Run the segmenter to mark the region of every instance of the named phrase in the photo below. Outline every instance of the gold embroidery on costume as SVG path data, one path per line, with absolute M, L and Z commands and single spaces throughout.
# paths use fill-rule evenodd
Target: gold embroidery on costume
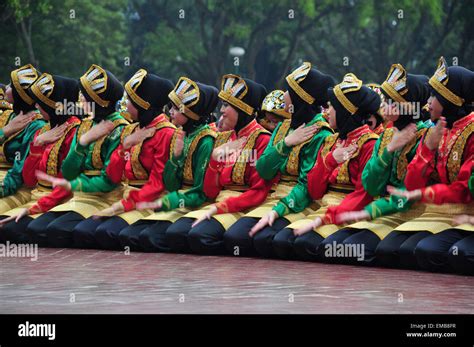
M 282 122 L 282 123 L 274 137 L 272 145 L 274 146 L 284 139 L 287 135 L 290 130 L 290 128 L 291 120 L 286 120 Z
M 13 112 L 12 110 L 5 110 L 7 111 L 0 112 L 0 129 L 6 126 L 8 123 Z M 6 154 L 4 151 L 5 147 L 5 143 L 1 143 L 3 144 L 0 144 L 0 162 L 5 164 L 9 164 L 6 158 Z M 10 166 L 12 165 L 7 165 Z
M 218 132 L 216 140 L 214 144 L 214 149 L 228 142 L 231 137 L 233 133 L 232 129 L 228 131 L 222 132 Z
M 245 171 L 249 157 L 250 159 L 257 139 L 259 135 L 265 133 L 270 133 L 266 130 L 262 129 L 258 129 L 250 135 L 246 143 L 240 153 L 236 161 L 233 166 L 232 171 L 232 180 L 235 184 L 240 185 L 245 185 L 244 179 Z
M 384 150 L 388 145 L 391 141 L 393 137 L 394 133 L 394 129 L 392 128 L 387 128 L 383 133 L 381 142 L 379 147 L 378 154 L 379 157 L 383 154 Z
M 349 164 L 351 160 L 351 159 L 356 158 L 359 154 L 362 147 L 366 142 L 372 139 L 378 139 L 378 135 L 374 133 L 370 132 L 370 133 L 363 134 L 357 141 L 357 146 L 358 148 L 354 154 L 352 155 L 350 159 L 345 161 L 339 168 L 337 176 L 337 183 L 340 184 L 351 184 L 349 169 Z
M 461 167 L 462 158 L 464 151 L 465 146 L 467 142 L 470 137 L 474 132 L 474 123 L 470 123 L 469 125 L 462 130 L 458 136 L 454 139 L 454 143 L 450 143 L 452 149 L 449 149 L 449 144 L 447 154 L 448 152 L 447 168 L 449 176 L 449 180 L 452 184 L 456 180 Z
M 6 153 L 4 152 L 4 148 L 5 150 L 7 144 L 17 136 L 25 130 L 26 129 L 22 129 L 13 134 L 6 139 L 0 146 L 0 162 L 4 162 L 7 163 L 6 157 Z M 41 114 L 38 113 L 37 112 L 33 118 L 33 121 L 37 120 L 42 118 Z M 5 125 L 11 120 L 10 117 L 13 113 L 9 113 L 9 115 L 7 121 Z M 44 127 L 48 126 L 47 130 L 49 130 L 49 126 L 48 124 Z
M 126 137 L 132 134 L 136 129 L 139 125 L 139 123 L 138 122 L 127 125 L 123 130 L 121 136 L 121 144 L 123 144 Z
M 194 183 L 192 167 L 193 169 L 193 155 L 200 140 L 206 136 L 211 136 L 216 139 L 217 135 L 213 130 L 207 128 L 202 131 L 196 136 L 194 138 L 189 146 L 189 148 L 186 154 L 186 157 L 184 165 L 183 174 L 183 183 L 189 185 L 193 185 Z
M 58 176 L 58 170 L 59 152 L 61 147 L 69 132 L 70 131 L 81 123 L 80 120 L 75 120 L 74 122 L 70 122 L 67 127 L 63 135 L 60 139 L 56 141 L 49 153 L 47 161 L 47 174 L 53 176 Z
M 103 168 L 103 162 L 101 156 L 102 146 L 105 141 L 107 137 L 108 136 L 104 136 L 95 142 L 94 141 L 93 148 L 92 159 L 92 163 L 95 169 L 99 170 Z M 114 126 L 114 130 L 111 131 L 114 132 L 116 128 L 121 125 L 126 125 L 130 124 L 125 120 L 126 119 L 120 118 L 113 121 Z
M 293 147 L 289 155 L 286 167 L 286 170 L 288 174 L 293 176 L 297 176 L 299 175 L 299 171 L 300 157 L 299 157 L 301 149 L 308 143 L 312 141 L 315 137 L 310 138 L 304 142 L 298 145 Z M 328 123 L 323 121 L 318 121 L 313 125 L 317 125 L 318 130 L 324 127 L 328 129 L 331 129 Z
M 407 144 L 406 144 L 402 150 L 398 159 L 397 166 L 397 177 L 399 180 L 403 180 L 405 176 L 407 171 L 408 161 L 408 154 L 418 142 L 422 136 L 426 133 L 427 129 L 426 128 L 419 131 L 418 130 L 416 137 L 413 139 Z
M 332 148 L 336 143 L 339 136 L 338 132 L 325 138 L 324 146 L 323 147 L 321 151 L 321 156 L 325 164 L 325 162 L 326 158 L 329 153 L 332 149 Z
M 140 180 L 148 180 L 149 174 L 143 166 L 140 161 L 140 156 L 143 142 L 131 147 L 131 165 L 132 169 L 135 179 Z M 166 127 L 176 129 L 174 125 L 167 121 L 162 121 L 155 125 L 156 130 L 158 130 Z

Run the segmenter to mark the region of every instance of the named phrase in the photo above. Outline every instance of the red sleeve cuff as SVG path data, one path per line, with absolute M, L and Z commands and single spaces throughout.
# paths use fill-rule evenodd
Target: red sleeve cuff
M 334 224 L 336 224 L 334 219 L 333 216 L 333 212 L 332 212 L 328 210 L 322 219 L 323 225 Z
M 38 204 L 35 204 L 29 208 L 28 211 L 29 215 L 32 215 L 44 212 Z
M 216 202 L 215 206 L 217 209 L 217 210 L 216 214 L 220 214 L 229 213 L 229 208 L 226 202 L 224 201 L 221 202 L 217 203 Z
M 210 168 L 215 171 L 220 171 L 221 169 L 224 165 L 224 163 L 218 161 L 212 158 L 211 159 L 209 163 L 209 168 Z
M 124 208 L 124 212 L 127 212 L 135 209 L 135 202 L 133 200 L 127 199 L 122 199 L 121 202 Z

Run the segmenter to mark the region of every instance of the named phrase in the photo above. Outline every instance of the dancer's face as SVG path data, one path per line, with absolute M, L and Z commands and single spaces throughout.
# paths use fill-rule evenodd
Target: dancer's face
M 439 101 L 436 96 L 432 95 L 428 100 L 429 109 L 430 115 L 431 120 L 434 121 L 438 120 L 442 115 L 443 110 L 443 106 L 442 105 Z
M 187 123 L 188 118 L 173 104 L 170 110 L 170 115 L 172 123 L 176 126 L 182 126 Z
M 130 115 L 131 118 L 135 121 L 139 120 L 138 119 L 138 111 L 134 104 L 128 98 L 127 103 L 127 110 Z
M 220 131 L 225 131 L 232 130 L 234 129 L 237 123 L 238 119 L 238 113 L 232 106 L 227 103 L 224 102 L 221 107 L 220 110 L 221 114 L 221 118 L 219 122 L 220 129 L 223 129 Z
M 336 115 L 336 111 L 334 107 L 330 104 L 329 103 L 328 112 L 328 122 L 332 129 L 337 129 Z

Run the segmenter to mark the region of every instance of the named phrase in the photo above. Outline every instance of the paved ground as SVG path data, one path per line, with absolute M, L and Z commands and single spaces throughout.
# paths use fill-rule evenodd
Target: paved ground
M 156 254 L 134 253 L 127 255 L 120 252 L 62 249 L 40 249 L 38 261 L 34 262 L 25 258 L 0 258 L 0 313 L 474 313 L 474 277 L 425 273 L 421 272 L 286 261 L 224 257 L 208 257 L 174 254 Z

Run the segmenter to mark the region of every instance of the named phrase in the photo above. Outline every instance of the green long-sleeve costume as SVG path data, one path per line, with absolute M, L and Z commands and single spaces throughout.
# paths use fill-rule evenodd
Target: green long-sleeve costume
M 171 192 L 166 195 L 162 198 L 162 211 L 169 211 L 177 208 L 201 206 L 207 199 L 204 193 L 203 188 L 204 177 L 213 149 L 216 134 L 210 129 L 208 125 L 203 125 L 198 128 L 192 133 L 188 135 L 184 138 L 184 143 L 183 152 L 179 158 L 175 158 L 173 154 L 165 165 L 163 180 L 167 190 Z M 184 191 L 177 191 L 182 188 L 183 184 L 188 185 L 192 185 L 192 187 Z
M 2 182 L 0 184 L 0 198 L 6 197 L 15 194 L 23 184 L 23 180 L 22 173 L 24 162 L 29 152 L 30 144 L 33 140 L 36 132 L 45 126 L 48 123 L 39 115 L 21 131 L 6 138 L 2 129 L 0 129 L 0 150 L 1 154 L 8 163 L 14 163 L 8 171 Z M 16 115 L 12 112 L 5 124 L 12 120 Z
M 469 188 L 471 192 L 472 196 L 474 196 L 474 166 L 472 172 L 472 173 L 468 183 Z
M 278 213 L 280 218 L 290 213 L 298 213 L 302 211 L 311 204 L 312 200 L 308 192 L 307 185 L 307 174 L 313 167 L 317 157 L 320 148 L 326 137 L 333 134 L 332 130 L 322 114 L 318 114 L 305 126 L 310 126 L 317 123 L 321 128 L 312 138 L 309 142 L 305 143 L 301 148 L 297 160 L 299 161 L 297 182 L 288 195 L 280 200 L 272 209 Z M 297 146 L 293 147 L 289 147 L 284 143 L 284 138 L 275 140 L 280 128 L 285 123 L 279 123 L 272 135 L 269 144 L 262 155 L 257 161 L 256 168 L 260 176 L 267 180 L 273 179 L 279 172 L 284 176 L 292 174 L 287 171 L 289 160 L 293 160 L 291 156 L 292 151 L 297 150 Z
M 415 155 L 419 141 L 428 128 L 428 124 L 421 122 L 417 122 L 417 134 L 416 138 L 405 146 L 401 150 L 389 153 L 387 147 L 393 136 L 394 132 L 394 128 L 388 128 L 380 136 L 375 145 L 372 156 L 366 165 L 362 174 L 362 182 L 365 190 L 373 197 L 381 197 L 368 205 L 363 209 L 370 214 L 371 219 L 398 212 L 402 212 L 408 210 L 414 202 L 410 202 L 405 198 L 393 196 L 386 197 L 382 197 L 387 194 L 386 188 L 388 184 L 400 189 L 405 189 L 404 180 L 407 166 Z
M 69 152 L 62 164 L 61 170 L 64 178 L 70 181 L 71 187 L 73 191 L 91 192 L 111 192 L 117 185 L 110 180 L 106 173 L 106 169 L 113 151 L 117 148 L 121 140 L 121 134 L 124 128 L 129 123 L 118 113 L 116 112 L 106 117 L 106 120 L 112 121 L 115 125 L 115 129 L 104 139 L 102 145 L 100 139 L 86 146 L 82 146 L 79 142 L 79 138 L 82 134 L 80 128 L 74 138 Z M 95 171 L 100 170 L 100 174 L 92 176 L 88 175 L 83 171 Z M 102 162 L 102 165 L 97 165 L 98 161 Z M 90 122 L 90 120 L 85 120 L 82 122 Z M 95 146 L 101 146 L 99 149 Z

